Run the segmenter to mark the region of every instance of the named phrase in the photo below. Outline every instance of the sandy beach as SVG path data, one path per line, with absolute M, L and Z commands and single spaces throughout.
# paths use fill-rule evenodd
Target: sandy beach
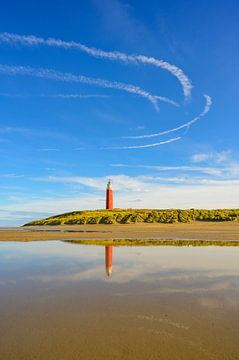
M 23 242 L 0 243 L 0 274 L 0 320 L 0 358 L 4 360 L 76 360 L 80 359 L 89 360 L 142 360 L 146 359 L 183 360 L 234 360 L 239 359 L 238 339 L 239 335 L 238 319 L 239 307 L 239 247 L 196 247 L 152 246 L 114 247 L 113 252 L 111 277 L 107 272 L 104 246 L 84 246 L 62 241 Z
M 239 240 L 239 222 L 223 222 L 217 223 L 199 222 L 184 224 L 185 223 L 174 224 L 152 224 L 102 225 L 58 226 L 31 227 L 9 228 L 0 228 L 0 241 L 31 241 L 54 240 L 79 240 L 84 239 L 88 240 L 127 239 L 146 239 L 201 240 L 223 240 L 227 241 L 234 240 Z

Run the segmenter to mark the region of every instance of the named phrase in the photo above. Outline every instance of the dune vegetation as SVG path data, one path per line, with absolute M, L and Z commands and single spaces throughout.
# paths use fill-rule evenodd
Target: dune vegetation
M 95 224 L 121 224 L 144 223 L 186 223 L 194 221 L 208 221 L 212 222 L 221 221 L 239 221 L 239 209 L 216 209 L 212 210 L 192 209 L 187 210 L 175 209 L 158 210 L 154 209 L 115 209 L 113 210 L 92 210 L 76 211 L 62 214 L 39 220 L 31 221 L 23 226 L 37 226 L 48 225 L 52 226 L 63 225 L 72 225 Z

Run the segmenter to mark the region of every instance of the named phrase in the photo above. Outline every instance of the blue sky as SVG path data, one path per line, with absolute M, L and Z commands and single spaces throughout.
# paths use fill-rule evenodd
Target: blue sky
M 195 2 L 191 1 L 130 1 L 108 0 L 71 1 L 34 2 L 30 1 L 10 1 L 0 4 L 0 163 L 0 225 L 21 224 L 31 219 L 77 209 L 104 208 L 104 192 L 107 179 L 112 178 L 115 194 L 115 207 L 185 208 L 198 207 L 205 208 L 238 207 L 239 200 L 238 115 L 238 73 L 239 47 L 238 38 L 239 6 L 236 1 Z

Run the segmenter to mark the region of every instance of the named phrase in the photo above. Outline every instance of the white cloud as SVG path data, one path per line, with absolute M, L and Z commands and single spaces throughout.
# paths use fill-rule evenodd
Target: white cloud
M 217 163 L 222 163 L 228 160 L 229 156 L 231 153 L 230 149 L 226 151 L 218 152 L 200 153 L 195 154 L 191 157 L 191 161 L 196 163 L 198 162 L 202 162 L 211 161 Z
M 45 152 L 58 152 L 61 150 L 57 148 L 40 148 L 42 149 L 38 149 L 38 151 Z
M 151 165 L 147 165 L 139 164 L 135 165 L 119 163 L 111 164 L 112 167 L 125 168 L 140 168 L 148 170 L 152 170 L 158 172 L 177 172 L 177 177 L 180 174 L 184 174 L 185 177 L 185 173 L 194 173 L 198 176 L 193 178 L 194 180 L 198 179 L 202 179 L 203 174 L 211 175 L 209 180 L 213 180 L 213 178 L 220 176 L 220 180 L 224 180 L 223 179 L 228 181 L 233 180 L 237 180 L 239 176 L 239 163 L 236 161 L 232 162 L 231 161 L 226 161 L 226 156 L 231 153 L 225 151 L 224 163 L 222 164 L 220 162 L 213 166 L 208 166 L 186 165 L 171 166 Z M 213 159 L 218 158 L 221 160 L 222 156 L 224 156 L 224 152 L 218 154 L 221 156 L 213 155 Z
M 45 129 L 38 129 L 19 127 L 3 126 L 1 127 L 0 128 L 0 133 L 7 134 L 12 134 L 16 133 L 21 135 L 24 136 L 33 137 L 31 136 L 38 137 L 47 138 L 59 140 L 64 141 L 70 141 L 72 144 L 72 141 L 77 140 L 71 136 L 65 135 L 56 131 L 49 131 Z
M 130 178 L 120 184 L 114 183 L 114 201 L 115 207 L 124 208 L 183 208 L 238 208 L 239 198 L 239 181 L 235 182 L 207 183 L 195 185 L 186 185 L 178 186 L 178 184 L 173 185 L 154 183 L 147 181 L 142 181 Z M 105 185 L 100 195 L 98 190 L 102 186 L 97 184 L 87 193 L 83 193 L 73 197 L 67 196 L 61 199 L 49 198 L 45 198 L 41 200 L 31 200 L 16 204 L 5 205 L 3 210 L 12 212 L 12 224 L 16 223 L 15 218 L 14 211 L 25 211 L 29 213 L 32 219 L 40 217 L 35 212 L 57 214 L 69 211 L 88 209 L 99 209 L 104 208 L 105 194 Z M 128 191 L 124 190 L 130 188 L 134 190 Z M 19 215 L 17 218 L 19 224 Z M 24 217 L 21 222 L 24 223 Z M 136 201 L 140 198 L 140 202 Z
M 122 174 L 96 178 L 75 176 L 67 176 L 63 177 L 51 176 L 31 179 L 35 181 L 58 183 L 68 186 L 64 188 L 64 194 L 61 198 L 47 197 L 35 199 L 36 198 L 24 198 L 2 206 L 2 210 L 7 214 L 2 220 L 6 219 L 4 224 L 21 224 L 39 217 L 39 213 L 57 214 L 75 210 L 92 209 L 100 209 L 104 208 L 106 184 L 109 178 L 112 180 L 114 191 L 114 203 L 115 207 L 124 208 L 218 208 L 238 208 L 239 198 L 239 179 L 222 179 L 218 180 L 203 178 L 192 178 L 179 176 L 171 177 L 163 177 L 148 175 L 130 177 Z M 20 211 L 24 212 L 22 217 Z M 74 189 L 74 196 L 71 194 Z
M 145 128 L 145 126 L 143 125 L 139 125 L 137 126 L 132 130 L 139 131 L 146 129 Z
M 192 162 L 203 162 L 207 161 L 210 157 L 210 154 L 202 153 L 198 154 L 196 154 L 191 157 Z
M 175 171 L 180 172 L 178 171 L 185 172 L 196 172 L 213 175 L 217 175 L 218 176 L 223 174 L 223 169 L 215 167 L 192 166 L 185 166 L 187 165 L 179 166 L 169 166 L 149 165 L 139 165 L 119 164 L 113 164 L 110 166 L 115 167 L 138 168 L 159 171 L 159 172 L 164 171 L 162 172 L 171 171 Z
M 19 174 L 11 173 L 1 174 L 0 172 L 0 178 L 5 178 L 12 179 L 19 178 L 23 178 L 24 176 L 23 174 Z
M 21 225 L 27 222 L 37 218 L 48 217 L 53 215 L 57 212 L 53 213 L 44 210 L 40 211 L 36 211 L 30 210 L 22 211 L 20 207 L 16 206 L 14 210 L 14 206 L 6 206 L 6 208 L 4 209 L 0 209 L 0 226 L 8 226 Z
M 239 176 L 239 163 L 232 163 L 231 162 L 230 167 L 229 166 L 226 170 L 230 176 Z
M 107 181 L 110 179 L 113 181 L 115 190 L 134 191 L 140 191 L 143 189 L 144 183 L 140 177 L 130 177 L 126 175 L 111 175 L 113 176 L 93 178 L 92 177 L 70 176 L 61 177 L 55 176 L 49 176 L 45 177 L 33 178 L 34 181 L 38 181 L 58 183 L 69 184 L 75 184 L 86 187 L 95 189 L 96 190 L 105 191 Z
M 67 184 L 73 184 L 78 185 L 97 190 L 104 191 L 106 184 L 110 178 L 114 185 L 114 190 L 122 192 L 149 192 L 153 189 L 157 190 L 162 185 L 169 183 L 174 183 L 180 185 L 190 185 L 194 186 L 203 185 L 212 185 L 213 187 L 222 185 L 235 187 L 233 186 L 239 185 L 239 179 L 228 179 L 224 178 L 216 179 L 212 178 L 192 177 L 184 176 L 164 177 L 156 175 L 142 175 L 133 177 L 121 174 L 123 175 L 110 175 L 107 177 L 100 177 L 96 178 L 76 176 L 48 176 L 44 177 L 32 178 L 33 181 L 47 182 Z M 178 187 L 181 191 L 182 187 Z

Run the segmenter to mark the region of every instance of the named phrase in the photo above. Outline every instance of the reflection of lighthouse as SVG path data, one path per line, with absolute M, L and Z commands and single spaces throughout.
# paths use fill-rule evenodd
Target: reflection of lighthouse
M 106 209 L 111 210 L 113 209 L 113 195 L 112 184 L 110 180 L 107 185 L 106 194 Z
M 105 249 L 105 264 L 107 276 L 110 277 L 112 276 L 113 257 L 113 247 L 111 244 L 110 246 L 106 246 Z

